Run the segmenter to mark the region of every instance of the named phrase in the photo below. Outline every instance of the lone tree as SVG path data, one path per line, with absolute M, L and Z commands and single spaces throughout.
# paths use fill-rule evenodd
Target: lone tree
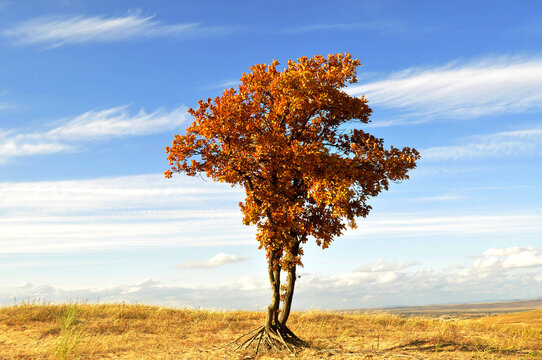
M 356 83 L 356 69 L 360 62 L 347 53 L 289 60 L 286 68 L 280 71 L 276 60 L 269 65 L 261 64 L 250 67 L 250 72 L 242 75 L 238 89 L 230 88 L 214 99 L 199 100 L 199 108 L 188 111 L 196 120 L 186 130 L 186 135 L 175 135 L 172 146 L 166 148 L 171 169 L 165 172 L 167 179 L 175 172 L 193 176 L 203 173 L 214 180 L 242 186 L 246 194 L 245 201 L 240 203 L 244 225 L 256 225 L 259 248 L 266 251 L 269 279 L 272 290 L 272 300 L 267 310 L 265 324 L 240 345 L 248 346 L 253 342 L 267 347 L 300 346 L 305 345 L 286 325 L 290 312 L 296 278 L 296 266 L 302 266 L 303 245 L 311 238 L 324 249 L 348 227 L 356 228 L 356 217 L 366 217 L 371 209 L 368 199 L 388 189 L 389 182 L 408 179 L 407 172 L 415 167 L 420 154 L 413 148 L 384 148 L 383 141 L 362 130 L 353 127 L 353 122 L 368 123 L 371 112 L 366 99 L 353 97 L 341 90 L 348 83 Z M 281 270 L 286 272 L 286 283 L 281 286 Z

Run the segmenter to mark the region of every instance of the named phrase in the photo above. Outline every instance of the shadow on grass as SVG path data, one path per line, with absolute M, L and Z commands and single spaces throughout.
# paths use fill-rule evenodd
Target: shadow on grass
M 460 351 L 465 352 L 480 352 L 480 351 L 492 353 L 497 353 L 503 355 L 512 355 L 525 354 L 526 350 L 508 349 L 499 349 L 488 345 L 474 344 L 464 344 L 451 341 L 435 344 L 434 340 L 413 340 L 408 343 L 392 347 L 384 350 L 385 351 L 402 350 L 406 351 L 411 350 L 425 352 L 439 352 L 443 351 L 452 352 Z

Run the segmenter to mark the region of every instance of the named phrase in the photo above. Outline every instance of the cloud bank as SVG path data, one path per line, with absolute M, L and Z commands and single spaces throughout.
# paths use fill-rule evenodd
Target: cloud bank
M 296 283 L 296 294 L 293 305 L 295 309 L 328 308 L 336 309 L 412 305 L 474 301 L 504 300 L 512 298 L 514 293 L 521 293 L 528 297 L 539 297 L 542 280 L 540 276 L 542 249 L 513 247 L 489 249 L 466 264 L 458 264 L 442 270 L 435 270 L 422 263 L 414 263 L 379 260 L 372 264 L 361 265 L 356 271 L 328 275 L 316 274 L 302 274 Z M 244 309 L 263 310 L 268 304 L 270 295 L 269 284 L 265 278 L 248 277 L 234 278 L 226 282 L 206 283 L 197 286 L 182 285 L 148 279 L 137 283 L 99 288 L 63 289 L 48 285 L 35 285 L 27 281 L 16 287 L 0 289 L 0 304 L 13 304 L 14 298 L 58 302 L 77 299 L 86 301 L 142 303 L 193 308 Z M 492 257 L 498 258 L 491 265 L 486 261 Z

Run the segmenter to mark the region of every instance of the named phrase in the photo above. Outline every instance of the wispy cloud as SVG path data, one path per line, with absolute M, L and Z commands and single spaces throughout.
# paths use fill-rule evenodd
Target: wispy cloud
M 411 266 L 419 265 L 419 262 L 409 262 L 405 261 L 395 262 L 388 262 L 380 258 L 373 264 L 369 265 L 360 265 L 353 271 L 358 272 L 362 272 L 375 273 L 380 272 L 399 271 Z
M 115 137 L 154 134 L 175 129 L 179 127 L 187 118 L 187 111 L 186 107 L 179 107 L 169 112 L 162 109 L 157 110 L 151 113 L 146 113 L 143 109 L 137 113 L 132 115 L 128 112 L 126 106 L 122 106 L 98 111 L 89 111 L 45 133 L 45 137 L 56 139 L 94 139 Z
M 14 108 L 14 105 L 4 101 L 0 101 L 0 111 L 2 111 L 8 109 Z M 7 92 L 5 89 L 4 91 L 0 91 L 0 97 L 4 96 L 8 93 Z M 1 4 L 0 6 L 0 11 L 1 9 Z
M 456 62 L 441 67 L 431 68 L 413 68 L 392 74 L 386 79 L 348 88 L 347 92 L 352 95 L 365 94 L 371 103 L 379 106 L 398 109 L 403 113 L 397 119 L 373 124 L 377 126 L 386 126 L 402 123 L 417 123 L 440 119 L 456 119 L 471 118 L 490 115 L 542 110 L 542 60 L 539 56 L 534 58 L 516 57 L 499 57 L 465 63 Z
M 235 87 L 240 84 L 239 80 L 227 80 L 229 81 L 225 81 L 218 83 L 217 83 L 202 87 L 202 89 L 224 89 L 228 88 Z
M 85 180 L 15 183 L 0 183 L 0 206 L 2 213 L 0 220 L 0 253 L 29 252 L 66 252 L 134 247 L 159 246 L 200 246 L 250 244 L 254 242 L 254 229 L 242 225 L 242 216 L 237 205 L 242 198 L 242 192 L 227 185 L 190 177 L 178 177 L 166 180 L 161 174 Z
M 170 25 L 154 20 L 154 16 L 129 15 L 124 17 L 108 17 L 102 16 L 86 17 L 82 16 L 70 17 L 45 17 L 28 20 L 2 32 L 4 36 L 11 39 L 14 44 L 23 45 L 45 44 L 49 49 L 67 45 L 90 42 L 111 42 L 142 38 L 173 36 L 178 39 L 186 39 L 195 37 L 228 33 L 231 29 L 219 26 L 203 26 L 197 23 L 176 24 Z
M 422 197 L 407 199 L 405 199 L 409 201 L 430 202 L 442 202 L 457 201 L 465 199 L 465 196 L 449 194 L 442 194 L 440 195 L 436 195 L 432 196 Z
M 433 147 L 422 150 L 422 158 L 427 161 L 468 159 L 487 158 L 497 158 L 511 156 L 542 153 L 542 128 L 534 128 L 520 130 L 500 132 L 487 135 L 478 135 L 467 138 L 464 144 L 458 145 Z
M 55 126 L 51 126 L 46 130 L 30 132 L 4 131 L 0 130 L 0 162 L 15 157 L 57 153 L 61 152 L 76 151 L 79 142 L 86 141 L 100 140 L 117 137 L 154 134 L 172 130 L 178 128 L 188 117 L 186 107 L 179 107 L 171 111 L 160 109 L 150 113 L 141 110 L 135 114 L 130 114 L 126 106 L 107 109 L 90 111 L 70 119 L 64 120 Z
M 237 205 L 244 197 L 242 190 L 228 185 L 190 177 L 177 177 L 165 180 L 161 174 L 147 175 L 83 180 L 13 183 L 0 183 L 0 206 L 2 213 L 0 220 L 0 253 L 76 252 L 80 251 L 143 247 L 229 246 L 255 244 L 255 228 L 242 225 L 242 215 Z M 445 216 L 418 216 L 410 214 L 397 214 L 386 216 L 374 216 L 360 221 L 356 230 L 346 232 L 344 239 L 395 237 L 408 239 L 423 236 L 458 236 L 504 234 L 514 235 L 540 233 L 542 229 L 542 215 L 524 214 Z M 210 265 L 233 259 L 222 255 L 206 264 Z M 207 266 L 202 263 L 191 263 L 190 266 Z
M 220 253 L 213 257 L 201 262 L 197 262 L 193 261 L 184 262 L 178 265 L 177 268 L 182 269 L 207 269 L 219 267 L 228 264 L 240 262 L 247 260 L 250 257 L 244 257 L 230 254 Z
M 323 31 L 343 31 L 364 30 L 384 32 L 395 32 L 405 28 L 403 24 L 396 21 L 370 21 L 350 23 L 320 23 L 298 26 L 285 28 L 280 31 L 289 34 L 298 34 Z
M 345 237 L 356 236 L 383 236 L 408 238 L 422 236 L 456 235 L 491 234 L 502 234 L 535 233 L 542 231 L 542 215 L 527 214 L 501 215 L 488 215 L 476 214 L 461 216 L 430 216 L 424 217 L 407 214 L 401 215 L 380 217 L 376 216 L 370 217 L 358 223 L 358 229 L 345 233 Z
M 74 148 L 70 145 L 53 142 L 47 142 L 27 143 L 16 138 L 12 139 L 2 139 L 2 143 L 0 145 L 0 163 L 5 162 L 8 158 L 20 156 L 43 155 L 55 153 L 72 151 Z

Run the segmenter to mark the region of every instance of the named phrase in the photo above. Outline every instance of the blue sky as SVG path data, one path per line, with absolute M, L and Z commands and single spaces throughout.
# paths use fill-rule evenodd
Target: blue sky
M 373 109 L 372 123 L 363 128 L 384 139 L 387 145 L 417 147 L 423 156 L 411 178 L 373 199 L 371 214 L 324 251 L 308 243 L 293 303 L 296 309 L 377 307 L 542 297 L 542 217 L 540 180 L 542 173 L 542 27 L 539 21 L 542 5 L 535 2 L 344 1 L 276 2 L 118 1 L 0 1 L 0 280 L 0 304 L 12 304 L 15 298 L 58 302 L 70 300 L 143 302 L 162 305 L 233 309 L 263 309 L 269 301 L 265 257 L 254 239 L 254 229 L 242 225 L 237 203 L 243 199 L 243 191 L 200 178 L 177 176 L 167 181 L 160 173 L 168 169 L 164 147 L 192 121 L 186 110 L 200 99 L 217 96 L 252 65 L 321 54 L 349 52 L 360 59 L 359 82 L 344 90 L 355 96 L 365 94 Z

